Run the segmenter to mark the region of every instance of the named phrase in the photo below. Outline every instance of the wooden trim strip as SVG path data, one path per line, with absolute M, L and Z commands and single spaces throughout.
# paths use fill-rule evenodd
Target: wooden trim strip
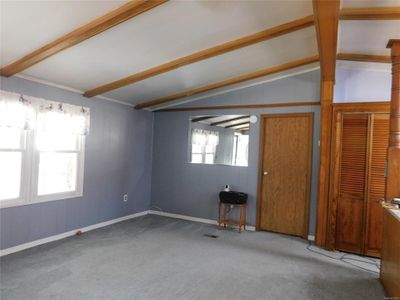
M 0 75 L 8 77 L 20 72 L 61 51 L 73 46 L 113 27 L 145 12 L 164 3 L 169 0 L 133 0 L 84 25 L 46 45 L 30 53 L 18 60 L 0 69 Z
M 215 122 L 210 124 L 210 126 L 214 126 L 230 122 L 235 121 L 236 121 L 244 119 L 251 117 L 247 115 L 246 116 L 242 116 L 234 118 L 221 121 Z
M 230 85 L 254 79 L 287 70 L 319 61 L 319 57 L 317 55 L 309 57 L 269 68 L 264 69 L 232 78 L 215 83 L 205 86 L 182 92 L 172 95 L 149 101 L 136 105 L 134 109 L 141 109 L 152 106 L 158 105 L 176 100 L 182 98 L 202 93 Z
M 363 102 L 356 102 L 338 103 L 334 103 L 333 106 L 333 112 L 334 116 L 337 112 L 367 112 L 386 113 L 390 112 L 390 101 L 388 100 L 389 101 L 385 101 Z
M 391 58 L 390 56 L 382 55 L 373 55 L 365 54 L 345 53 L 338 53 L 337 55 L 337 59 L 339 60 L 354 61 L 366 62 L 387 63 L 391 63 Z
M 83 96 L 92 97 L 137 82 L 181 67 L 190 64 L 204 60 L 213 57 L 248 46 L 261 42 L 298 30 L 314 25 L 314 19 L 312 15 L 299 19 L 274 27 L 237 39 L 194 53 L 171 61 L 151 68 L 134 74 L 107 84 L 92 89 L 85 92 Z
M 346 8 L 342 8 L 340 12 L 340 19 L 343 20 L 400 20 L 400 6 L 396 7 L 372 7 Z
M 319 106 L 321 102 L 290 102 L 288 103 L 282 103 L 260 104 L 238 105 L 211 106 L 201 107 L 189 107 L 179 108 L 163 109 L 157 110 L 154 112 L 178 112 L 187 111 L 216 110 L 239 109 L 257 109 L 270 108 L 285 107 L 308 106 Z

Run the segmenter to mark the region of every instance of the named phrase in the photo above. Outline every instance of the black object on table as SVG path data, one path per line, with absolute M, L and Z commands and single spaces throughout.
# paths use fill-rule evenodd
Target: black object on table
M 245 231 L 246 227 L 247 203 L 248 195 L 245 193 L 233 191 L 221 191 L 219 195 L 219 199 L 220 199 L 219 203 L 218 218 L 218 227 L 220 228 L 222 223 L 226 228 L 226 225 L 238 225 L 240 233 L 242 229 L 242 226 Z M 227 219 L 227 209 L 231 206 L 239 206 L 239 221 Z M 221 210 L 223 207 L 223 216 L 221 220 Z

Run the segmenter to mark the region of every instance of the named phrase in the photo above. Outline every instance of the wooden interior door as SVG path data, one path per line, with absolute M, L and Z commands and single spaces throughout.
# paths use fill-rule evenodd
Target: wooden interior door
M 366 195 L 366 176 L 367 154 L 369 118 L 367 114 L 344 114 L 342 122 L 342 136 L 340 156 L 339 191 L 337 202 L 336 223 L 336 248 L 340 250 L 358 253 L 362 253 L 364 238 L 364 206 Z
M 382 239 L 383 209 L 380 201 L 385 197 L 386 171 L 387 151 L 388 147 L 389 127 L 389 114 L 375 114 L 370 117 L 371 126 L 369 152 L 368 182 L 366 222 L 365 245 L 364 254 L 371 256 L 380 256 L 380 252 L 382 243 Z
M 301 114 L 272 115 L 262 116 L 260 146 L 260 172 L 257 229 L 278 232 L 307 238 L 308 230 L 309 208 L 311 169 L 313 119 L 313 113 L 303 113 Z

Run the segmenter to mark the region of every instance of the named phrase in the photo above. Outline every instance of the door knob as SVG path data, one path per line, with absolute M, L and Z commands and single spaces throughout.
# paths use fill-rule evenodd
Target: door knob
M 268 175 L 268 173 L 269 172 L 265 171 L 264 170 L 263 175 Z

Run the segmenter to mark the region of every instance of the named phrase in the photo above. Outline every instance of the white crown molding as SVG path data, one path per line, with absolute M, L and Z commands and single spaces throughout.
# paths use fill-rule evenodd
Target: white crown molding
M 45 80 L 40 79 L 30 76 L 22 74 L 17 74 L 13 76 L 23 79 L 34 82 L 53 87 L 72 92 L 82 95 L 84 91 L 67 86 L 58 84 Z M 107 97 L 100 95 L 99 95 L 94 97 L 94 98 L 98 98 L 104 100 L 112 102 L 131 107 L 135 107 L 132 104 L 122 101 Z
M 315 67 L 310 67 L 299 71 L 284 75 L 279 76 L 250 83 L 238 86 L 224 90 L 220 91 L 199 96 L 194 98 L 190 98 L 186 100 L 173 103 L 159 106 L 155 108 L 151 108 L 150 111 L 156 111 L 154 110 L 164 109 L 184 104 L 211 97 L 224 94 L 235 91 L 267 83 L 290 77 L 307 73 L 320 69 L 320 66 L 313 66 Z

